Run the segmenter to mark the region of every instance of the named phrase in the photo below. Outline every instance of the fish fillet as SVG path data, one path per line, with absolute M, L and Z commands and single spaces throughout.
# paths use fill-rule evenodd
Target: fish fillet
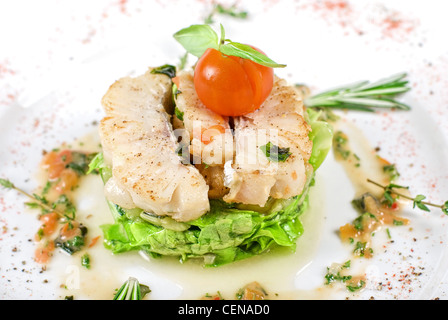
M 233 162 L 227 162 L 224 171 L 226 186 L 231 190 L 223 199 L 228 202 L 237 202 L 247 204 L 255 204 L 263 206 L 270 197 L 278 199 L 286 199 L 301 194 L 307 178 L 307 173 L 311 169 L 308 163 L 312 149 L 312 141 L 307 137 L 311 129 L 304 118 L 304 108 L 302 98 L 299 91 L 287 84 L 285 80 L 275 77 L 274 85 L 270 95 L 260 108 L 252 113 L 236 118 L 234 130 L 235 142 L 235 158 Z M 271 161 L 261 148 L 269 143 L 282 148 L 289 148 L 290 156 L 283 162 Z
M 125 77 L 115 82 L 103 97 L 102 102 L 106 115 L 102 120 L 100 126 L 100 134 L 105 160 L 112 168 L 112 178 L 105 184 L 105 194 L 107 199 L 125 208 L 138 208 L 160 215 L 168 215 L 179 221 L 187 221 L 195 219 L 209 211 L 208 187 L 203 177 L 194 166 L 182 164 L 182 159 L 178 154 L 179 145 L 171 124 L 168 112 L 171 108 L 171 79 L 165 75 L 159 74 L 152 74 L 149 69 L 145 74 L 135 78 Z
M 198 97 L 194 85 L 192 72 L 186 71 L 180 71 L 177 76 L 180 91 L 177 95 L 176 100 L 176 107 L 182 114 L 182 124 L 178 121 L 174 122 L 174 128 L 184 128 L 187 132 L 187 134 L 190 139 L 190 151 L 196 164 L 204 163 L 208 165 L 222 165 L 227 161 L 233 159 L 234 152 L 233 143 L 233 138 L 228 118 L 220 115 L 205 107 Z

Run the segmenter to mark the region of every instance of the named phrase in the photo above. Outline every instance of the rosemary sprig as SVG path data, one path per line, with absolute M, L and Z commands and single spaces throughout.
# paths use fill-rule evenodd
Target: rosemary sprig
M 377 108 L 384 108 L 389 109 L 394 108 L 404 110 L 410 110 L 409 106 L 394 99 L 396 96 L 409 90 L 408 83 L 405 79 L 407 73 L 401 73 L 374 82 L 362 81 L 329 90 L 309 97 L 305 99 L 304 103 L 307 108 L 331 108 L 356 110 L 372 112 Z
M 36 194 L 32 195 L 20 188 L 14 185 L 10 180 L 4 179 L 0 179 L 0 185 L 7 189 L 10 189 L 15 190 L 20 193 L 31 199 L 40 207 L 50 212 L 54 212 L 58 214 L 61 217 L 66 217 L 66 214 L 63 213 L 57 210 L 46 202 L 45 199 L 37 195 Z
M 142 300 L 147 293 L 151 292 L 151 291 L 148 286 L 140 284 L 138 280 L 136 278 L 130 277 L 129 278 L 121 287 L 117 292 L 114 297 L 113 300 Z
M 367 182 L 371 183 L 383 189 L 384 191 L 384 196 L 389 205 L 391 205 L 395 202 L 395 198 L 392 197 L 392 194 L 409 200 L 413 202 L 413 208 L 418 208 L 421 210 L 429 212 L 430 210 L 428 206 L 440 208 L 444 214 L 448 215 L 448 200 L 443 204 L 436 204 L 422 200 L 426 199 L 426 197 L 420 194 L 414 197 L 403 194 L 395 189 L 409 189 L 409 187 L 399 185 L 395 184 L 390 184 L 385 186 L 369 179 L 367 179 Z

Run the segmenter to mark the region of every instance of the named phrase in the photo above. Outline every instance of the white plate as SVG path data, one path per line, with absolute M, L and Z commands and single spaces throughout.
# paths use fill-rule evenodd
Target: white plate
M 411 193 L 427 195 L 431 201 L 439 203 L 448 200 L 448 97 L 446 92 L 448 68 L 447 44 L 441 33 L 448 28 L 443 16 L 446 9 L 437 1 L 351 1 L 323 1 L 263 1 L 256 5 L 250 1 L 239 1 L 240 7 L 249 11 L 250 20 L 242 21 L 218 16 L 216 21 L 224 23 L 227 37 L 259 46 L 275 60 L 288 65 L 286 69 L 278 70 L 278 74 L 293 83 L 305 83 L 315 91 L 360 80 L 373 80 L 402 71 L 408 72 L 412 90 L 402 98 L 413 107 L 408 112 L 346 113 L 342 117 L 359 128 L 371 147 L 380 147 L 379 154 L 396 165 L 401 174 L 400 184 L 411 186 Z M 9 179 L 22 188 L 31 191 L 37 186 L 36 173 L 42 152 L 90 134 L 95 139 L 96 123 L 103 116 L 99 100 L 111 83 L 121 76 L 141 73 L 148 67 L 167 63 L 176 64 L 183 51 L 171 36 L 174 32 L 190 24 L 201 23 L 211 6 L 200 1 L 178 2 L 93 2 L 30 2 L 26 12 L 14 2 L 0 4 L 0 27 L 6 48 L 0 58 L 0 115 L 1 137 L 0 177 Z M 0 299 L 60 299 L 69 294 L 88 299 L 112 297 L 114 290 L 130 275 L 151 287 L 150 299 L 198 298 L 204 294 L 219 291 L 229 295 L 248 282 L 258 280 L 281 297 L 298 298 L 344 298 L 348 293 L 316 294 L 316 288 L 322 287 L 327 266 L 343 262 L 350 256 L 350 249 L 340 242 L 334 231 L 357 216 L 350 205 L 354 190 L 342 167 L 330 156 L 319 170 L 310 210 L 303 217 L 305 232 L 298 242 L 297 252 L 290 256 L 271 254 L 217 269 L 204 269 L 163 260 L 147 261 L 134 253 L 113 257 L 99 245 L 92 250 L 93 270 L 85 271 L 79 265 L 79 261 L 58 253 L 46 270 L 32 261 L 34 245 L 32 239 L 38 227 L 37 215 L 24 209 L 25 199 L 12 191 L 0 191 Z M 408 206 L 403 214 L 412 221 L 410 226 L 390 228 L 394 242 L 378 240 L 382 247 L 364 269 L 369 279 L 367 288 L 352 298 L 401 299 L 447 299 L 445 272 L 448 265 L 446 216 L 436 209 L 424 214 Z M 79 206 L 80 216 L 94 213 L 89 222 L 91 235 L 100 234 L 99 225 L 110 221 L 98 181 L 79 191 L 85 195 Z

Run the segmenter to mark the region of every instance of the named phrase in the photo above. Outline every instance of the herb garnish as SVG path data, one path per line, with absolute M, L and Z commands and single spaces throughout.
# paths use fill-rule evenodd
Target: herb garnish
M 217 14 L 227 15 L 228 16 L 239 19 L 246 19 L 248 16 L 248 12 L 243 10 L 239 10 L 235 4 L 229 7 L 224 7 L 224 6 L 220 4 L 216 4 L 213 9 L 210 13 L 206 18 L 204 23 L 210 24 L 214 22 L 214 15 Z
M 7 189 L 10 189 L 15 190 L 29 198 L 33 200 L 33 202 L 28 202 L 24 204 L 28 206 L 28 207 L 33 208 L 40 208 L 46 211 L 47 212 L 53 212 L 57 213 L 60 217 L 65 217 L 65 213 L 59 211 L 55 208 L 50 205 L 48 201 L 45 197 L 34 194 L 32 195 L 20 188 L 16 186 L 10 180 L 4 179 L 0 179 L 0 185 Z
M 404 110 L 410 110 L 409 106 L 394 99 L 396 96 L 409 90 L 408 81 L 403 79 L 408 75 L 405 73 L 401 73 L 396 75 L 385 78 L 372 83 L 368 81 L 361 81 L 351 85 L 347 85 L 326 91 L 312 96 L 305 99 L 304 103 L 307 108 L 319 107 L 356 110 L 373 112 L 375 108 L 392 108 Z
M 81 224 L 76 223 L 76 228 L 80 229 L 80 234 L 75 236 L 74 237 L 69 239 L 65 239 L 62 235 L 60 236 L 54 241 L 56 246 L 60 248 L 64 251 L 71 255 L 72 255 L 76 252 L 80 251 L 85 244 L 85 239 L 87 232 L 88 231 L 86 227 Z M 69 228 L 75 228 L 74 224 L 70 222 L 68 222 L 69 226 Z
M 91 161 L 96 155 L 95 153 L 85 154 L 87 153 L 71 151 L 72 158 L 71 162 L 67 164 L 67 167 L 70 168 L 75 171 L 78 176 L 82 176 L 86 174 L 89 169 L 89 164 Z
M 82 254 L 81 261 L 81 265 L 85 267 L 86 269 L 90 269 L 91 265 L 90 264 L 90 257 L 86 252 L 83 256 Z
M 340 274 L 340 271 L 345 269 L 349 269 L 351 265 L 351 261 L 349 260 L 347 261 L 339 267 L 339 271 L 336 273 L 331 273 L 329 267 L 327 267 L 327 274 L 325 275 L 326 283 L 324 284 L 328 285 L 335 281 L 340 281 L 344 282 L 349 280 L 353 277 L 349 275 L 348 276 L 344 276 Z
M 361 289 L 365 286 L 365 281 L 356 276 L 356 278 L 351 275 L 345 275 L 341 274 L 343 270 L 349 269 L 351 266 L 351 261 L 349 260 L 336 268 L 332 268 L 333 270 L 327 267 L 327 273 L 324 278 L 326 279 L 325 285 L 329 285 L 337 281 L 345 284 L 346 289 L 351 292 L 354 292 Z
M 378 220 L 376 217 L 376 216 L 369 212 L 365 212 L 359 216 L 354 220 L 353 225 L 357 231 L 363 231 L 364 229 L 364 221 L 367 219 L 371 219 Z
M 183 121 L 184 112 L 180 111 L 176 106 L 174 110 L 175 115 L 179 120 Z
M 400 175 L 395 165 L 396 164 L 389 164 L 391 165 L 387 165 L 383 166 L 383 172 L 387 174 L 389 177 L 390 181 L 393 181 L 397 179 Z
M 49 190 L 51 183 L 46 184 L 43 190 L 43 195 L 31 194 L 15 186 L 10 180 L 4 179 L 0 179 L 0 185 L 8 189 L 15 190 L 34 201 L 24 203 L 30 208 L 35 209 L 41 209 L 41 214 L 55 213 L 60 218 L 59 222 L 65 224 L 65 226 L 61 228 L 59 236 L 54 241 L 54 245 L 65 251 L 71 255 L 80 250 L 85 244 L 85 238 L 88 232 L 87 228 L 80 223 L 76 221 L 76 208 L 70 200 L 65 194 L 60 195 L 52 204 L 45 196 L 45 195 Z M 79 229 L 78 234 L 71 238 L 67 238 L 63 231 L 65 229 L 70 230 L 74 228 Z M 44 235 L 42 227 L 37 232 L 38 239 L 43 239 Z M 84 167 L 83 171 L 87 171 Z
M 155 68 L 151 70 L 151 74 L 164 74 L 172 78 L 176 77 L 176 67 L 172 65 L 166 64 L 159 67 Z
M 348 137 L 341 131 L 337 131 L 334 135 L 333 141 L 334 149 L 344 160 L 347 160 L 351 153 L 349 149 L 346 148 L 347 143 L 348 141 Z
M 268 159 L 272 161 L 279 162 L 285 162 L 290 155 L 291 155 L 290 148 L 279 148 L 281 147 L 275 145 L 270 142 L 269 141 L 266 145 L 260 146 L 260 148 Z
M 334 134 L 333 141 L 333 147 L 336 154 L 338 156 L 342 159 L 354 164 L 355 167 L 360 167 L 361 165 L 361 160 L 359 156 L 355 153 L 351 151 L 348 145 L 348 136 L 344 133 L 342 131 L 338 131 Z
M 378 183 L 369 179 L 367 179 L 368 182 L 373 184 L 383 189 L 384 191 L 384 197 L 387 204 L 391 207 L 396 201 L 396 197 L 399 197 L 407 199 L 413 202 L 413 208 L 418 207 L 420 210 L 429 212 L 431 210 L 427 207 L 430 206 L 440 208 L 444 214 L 448 215 L 448 200 L 443 204 L 436 204 L 422 200 L 426 200 L 426 196 L 420 194 L 414 197 L 406 195 L 397 191 L 396 189 L 409 189 L 409 187 L 395 184 L 390 184 L 385 186 Z
M 366 242 L 357 241 L 355 245 L 354 251 L 352 252 L 360 257 L 369 256 L 373 253 L 373 249 L 368 246 Z
M 256 63 L 273 68 L 282 68 L 287 65 L 277 63 L 258 51 L 247 45 L 226 39 L 224 27 L 221 24 L 221 38 L 219 39 L 218 34 L 214 31 L 212 27 L 206 24 L 196 24 L 180 30 L 174 34 L 174 38 L 191 54 L 197 57 L 201 57 L 207 49 L 211 48 L 219 51 L 226 55 L 238 57 L 251 60 Z
M 136 278 L 130 277 L 129 278 L 120 288 L 115 295 L 113 299 L 114 300 L 142 300 L 146 294 L 150 293 L 151 291 L 149 287 L 145 285 L 139 283 L 139 282 Z
M 354 292 L 361 289 L 365 286 L 365 281 L 363 280 L 358 280 L 360 281 L 356 284 L 358 285 L 352 285 L 350 284 L 345 287 L 351 292 Z

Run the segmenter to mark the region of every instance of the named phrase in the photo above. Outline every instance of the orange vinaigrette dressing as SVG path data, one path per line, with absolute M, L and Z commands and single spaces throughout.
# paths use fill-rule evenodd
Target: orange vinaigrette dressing
M 398 197 L 392 205 L 388 205 L 383 199 L 384 190 L 367 181 L 370 179 L 382 185 L 389 185 L 396 177 L 391 172 L 392 164 L 380 156 L 376 150 L 370 147 L 369 143 L 360 130 L 349 123 L 334 123 L 335 129 L 334 133 L 333 150 L 336 161 L 340 163 L 355 189 L 355 198 L 352 203 L 359 213 L 358 217 L 353 221 L 344 225 L 339 228 L 339 238 L 345 243 L 352 245 L 352 255 L 354 259 L 359 258 L 369 259 L 374 256 L 373 243 L 373 238 L 376 233 L 383 229 L 388 233 L 388 227 L 400 225 L 408 225 L 410 221 L 400 216 L 404 203 Z M 359 275 L 353 276 L 346 282 L 346 286 L 360 285 L 365 286 L 366 278 L 362 271 Z M 328 269 L 343 276 L 349 273 L 348 268 L 336 264 Z
M 91 139 L 87 138 L 70 144 L 64 143 L 59 147 L 50 151 L 44 151 L 37 175 L 40 186 L 33 193 L 37 201 L 26 202 L 28 206 L 33 209 L 41 209 L 38 219 L 41 224 L 34 237 L 36 243 L 36 247 L 34 259 L 38 264 L 47 265 L 51 259 L 57 246 L 76 237 L 84 237 L 87 230 L 76 218 L 76 207 L 74 204 L 74 193 L 83 181 L 85 173 L 82 172 L 88 164 L 89 160 L 88 156 L 95 153 L 98 149 L 88 143 Z M 80 166 L 80 158 L 85 159 L 82 163 L 83 167 Z M 91 240 L 87 236 L 85 240 Z M 43 208 L 39 203 L 45 205 Z M 70 247 L 65 249 L 70 251 Z

